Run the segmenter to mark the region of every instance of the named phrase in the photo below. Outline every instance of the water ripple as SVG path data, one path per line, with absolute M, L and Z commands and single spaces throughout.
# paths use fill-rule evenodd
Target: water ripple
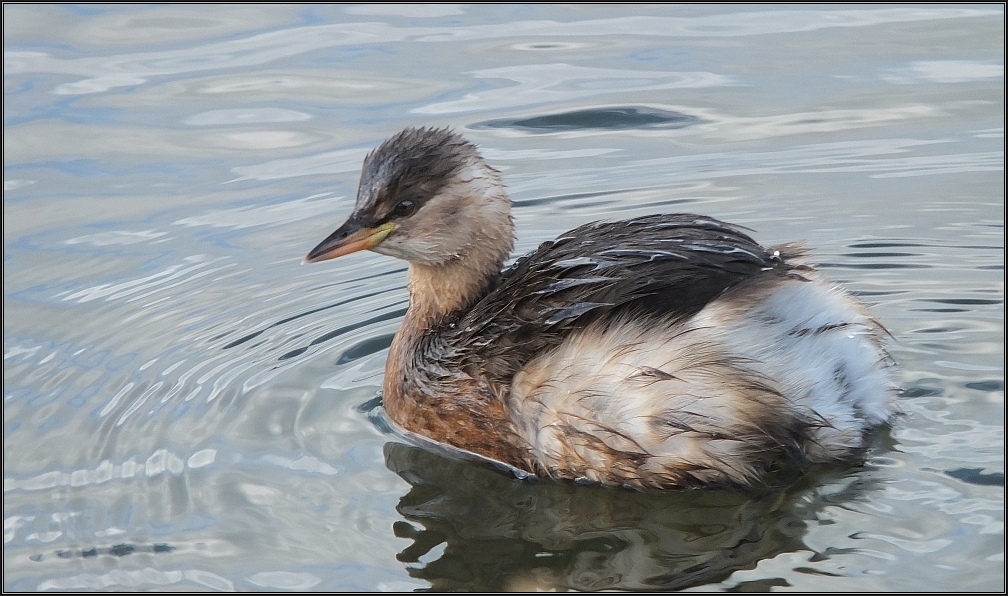
M 695 116 L 645 107 L 624 107 L 616 106 L 555 113 L 516 119 L 504 119 L 490 120 L 471 125 L 473 129 L 486 128 L 509 128 L 531 132 L 555 132 L 598 129 L 607 130 L 651 129 L 678 129 L 704 122 Z
M 596 68 L 559 63 L 555 64 L 523 65 L 518 67 L 504 67 L 474 71 L 471 75 L 478 79 L 507 79 L 518 84 L 468 94 L 461 99 L 435 103 L 412 109 L 413 114 L 446 114 L 511 108 L 549 103 L 562 103 L 615 92 L 623 93 L 728 86 L 738 84 L 733 78 L 709 72 L 671 72 Z M 680 120 L 696 117 L 684 114 L 679 116 Z M 480 123 L 484 127 L 490 127 L 492 123 Z
M 121 587 L 129 589 L 154 589 L 158 586 L 165 586 L 182 583 L 185 579 L 200 586 L 215 590 L 232 591 L 236 590 L 232 582 L 216 574 L 201 569 L 191 569 L 167 571 L 160 571 L 150 567 L 130 571 L 122 570 L 113 570 L 103 574 L 81 573 L 62 578 L 45 580 L 35 588 L 40 591 L 47 590 L 67 591 L 72 590 L 104 590 L 114 587 Z
M 621 18 L 564 22 L 518 21 L 489 25 L 449 27 L 395 27 L 381 22 L 346 23 L 290 28 L 226 41 L 209 43 L 179 50 L 64 59 L 43 52 L 4 50 L 5 76 L 39 73 L 85 76 L 80 81 L 58 85 L 54 93 L 66 95 L 101 93 L 118 87 L 141 85 L 151 77 L 201 72 L 218 69 L 256 66 L 326 48 L 367 44 L 411 41 L 426 42 L 455 42 L 521 36 L 555 37 L 560 36 L 598 37 L 615 36 L 700 37 L 735 37 L 812 31 L 824 28 L 873 26 L 878 24 L 980 17 L 997 17 L 1004 14 L 995 8 L 911 8 L 907 7 L 842 10 L 793 10 L 750 12 L 746 11 L 695 17 L 632 16 Z
M 141 474 L 149 478 L 157 476 L 167 471 L 173 475 L 180 475 L 185 467 L 192 469 L 204 467 L 213 463 L 217 453 L 215 449 L 204 449 L 191 454 L 185 462 L 177 455 L 165 449 L 159 449 L 146 459 L 145 463 L 138 463 L 133 457 L 121 464 L 113 464 L 108 460 L 104 460 L 94 469 L 84 469 L 71 472 L 52 471 L 20 480 L 12 477 L 4 477 L 4 492 L 19 490 L 32 491 L 45 490 L 59 486 L 69 486 L 74 487 L 104 483 L 114 479 L 131 479 Z
M 1004 582 L 1004 387 L 1003 6 L 708 7 L 404 6 L 91 6 L 5 4 L 5 33 L 4 570 L 4 589 L 328 589 L 722 589 L 1001 589 Z M 899 366 L 902 416 L 871 439 L 863 460 L 815 470 L 751 492 L 718 489 L 644 494 L 549 482 L 520 482 L 488 469 L 399 445 L 379 412 L 385 356 L 407 302 L 405 265 L 366 251 L 307 268 L 297 262 L 350 212 L 362 159 L 383 137 L 410 125 L 449 126 L 466 133 L 500 172 L 514 201 L 519 253 L 582 223 L 667 211 L 700 212 L 748 226 L 766 244 L 803 238 L 827 275 L 862 298 L 892 334 L 886 342 Z M 908 56 L 907 47 L 929 48 L 928 56 Z

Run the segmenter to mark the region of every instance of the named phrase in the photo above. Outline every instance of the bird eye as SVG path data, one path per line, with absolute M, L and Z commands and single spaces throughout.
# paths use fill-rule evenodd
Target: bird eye
M 405 217 L 411 215 L 415 210 L 415 205 L 413 201 L 409 200 L 404 200 L 396 206 L 394 210 L 394 214 L 399 217 Z

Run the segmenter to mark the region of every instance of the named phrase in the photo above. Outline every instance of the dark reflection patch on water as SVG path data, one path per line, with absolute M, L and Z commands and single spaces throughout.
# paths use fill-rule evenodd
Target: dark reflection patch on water
M 379 315 L 358 323 L 347 325 L 326 333 L 310 342 L 308 346 L 289 351 L 281 355 L 278 359 L 280 361 L 286 360 L 301 355 L 312 347 L 342 336 L 348 332 L 380 322 L 398 319 L 405 315 L 406 309 L 397 309 L 397 310 Z M 384 345 L 373 350 L 376 351 L 388 346 Z M 391 343 L 391 338 L 388 338 L 388 343 Z M 379 343 L 386 340 L 380 339 Z
M 550 133 L 580 130 L 621 130 L 644 129 L 678 129 L 703 123 L 704 120 L 694 115 L 668 110 L 639 106 L 630 106 L 624 107 L 615 106 L 575 110 L 520 118 L 495 119 L 469 125 L 473 129 L 513 129 L 534 133 Z
M 946 471 L 945 474 L 949 476 L 970 484 L 985 486 L 1004 486 L 1005 482 L 1005 477 L 1003 473 L 983 473 L 983 468 L 960 468 Z
M 28 557 L 32 562 L 40 562 L 49 557 L 54 556 L 60 559 L 89 558 L 107 555 L 107 556 L 122 557 L 133 554 L 146 553 L 168 553 L 174 551 L 175 547 L 165 543 L 145 544 L 120 543 L 109 547 L 94 547 L 77 550 L 58 550 L 49 554 L 41 553 Z
M 992 305 L 1001 304 L 1003 300 L 976 299 L 968 298 L 957 298 L 955 299 L 927 299 L 926 301 L 946 304 L 963 305 L 975 305 L 979 306 L 986 305 Z
M 480 465 L 444 458 L 413 446 L 390 442 L 384 446 L 386 466 L 410 484 L 409 492 L 400 499 L 396 509 L 406 519 L 392 525 L 395 536 L 413 541 L 398 554 L 411 576 L 429 581 L 433 590 L 499 591 L 504 590 L 669 590 L 723 581 L 738 570 L 752 568 L 760 561 L 785 553 L 813 550 L 801 540 L 809 524 L 833 523 L 816 516 L 820 508 L 848 503 L 878 488 L 873 480 L 860 478 L 823 498 L 815 489 L 823 480 L 821 473 L 804 476 L 787 488 L 721 489 L 639 492 L 548 481 L 525 482 Z
M 513 201 L 514 207 L 536 207 L 562 201 L 576 201 L 584 199 L 593 199 L 616 194 L 619 191 L 599 191 L 601 192 L 579 193 L 574 193 L 533 198 L 531 199 L 517 200 Z
M 223 351 L 229 349 L 251 340 L 272 328 L 277 327 L 304 317 L 309 316 L 330 309 L 336 308 L 357 300 L 363 300 L 384 293 L 380 291 L 357 296 L 325 306 L 311 309 L 307 311 L 292 316 L 286 317 L 281 320 L 276 322 L 261 330 L 246 335 L 229 343 L 221 348 Z
M 364 340 L 354 345 L 342 353 L 339 357 L 336 363 L 338 365 L 345 364 L 372 354 L 374 354 L 389 347 L 393 341 L 394 334 L 386 334 Z
M 1000 380 L 988 380 L 990 381 L 969 382 L 964 385 L 968 388 L 987 392 L 1004 391 L 1004 382 Z

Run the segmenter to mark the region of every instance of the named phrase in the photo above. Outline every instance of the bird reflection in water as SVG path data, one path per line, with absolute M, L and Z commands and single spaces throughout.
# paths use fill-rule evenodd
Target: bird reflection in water
M 390 441 L 384 448 L 386 466 L 412 486 L 396 507 L 405 520 L 394 523 L 394 535 L 413 541 L 396 557 L 408 566 L 410 576 L 430 582 L 432 590 L 667 590 L 720 582 L 737 570 L 753 569 L 759 561 L 788 552 L 813 550 L 802 541 L 809 525 L 832 523 L 817 519 L 820 508 L 840 502 L 848 502 L 873 489 L 868 474 L 846 468 L 821 468 L 801 474 L 786 472 L 760 488 L 714 488 L 642 492 L 556 482 L 519 480 L 478 463 L 450 459 L 413 446 Z M 734 589 L 757 590 L 790 585 L 782 578 L 770 578 L 738 585 Z M 827 552 L 813 555 L 813 559 L 831 555 Z

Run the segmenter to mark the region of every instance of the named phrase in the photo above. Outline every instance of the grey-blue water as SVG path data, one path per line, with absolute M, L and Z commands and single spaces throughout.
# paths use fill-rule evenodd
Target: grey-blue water
M 4 590 L 224 590 L 597 589 L 1004 590 L 1004 6 L 709 7 L 705 6 L 45 6 L 4 4 Z M 695 211 L 745 225 L 765 245 L 803 238 L 826 274 L 860 296 L 892 334 L 889 347 L 900 368 L 902 417 L 876 436 L 863 461 L 813 471 L 785 488 L 644 493 L 545 482 L 531 483 L 405 445 L 380 424 L 378 395 L 387 348 L 406 306 L 404 264 L 369 252 L 304 267 L 301 258 L 349 214 L 365 152 L 401 128 L 414 125 L 451 126 L 475 142 L 502 175 L 514 200 L 519 254 L 584 222 L 659 212 Z

